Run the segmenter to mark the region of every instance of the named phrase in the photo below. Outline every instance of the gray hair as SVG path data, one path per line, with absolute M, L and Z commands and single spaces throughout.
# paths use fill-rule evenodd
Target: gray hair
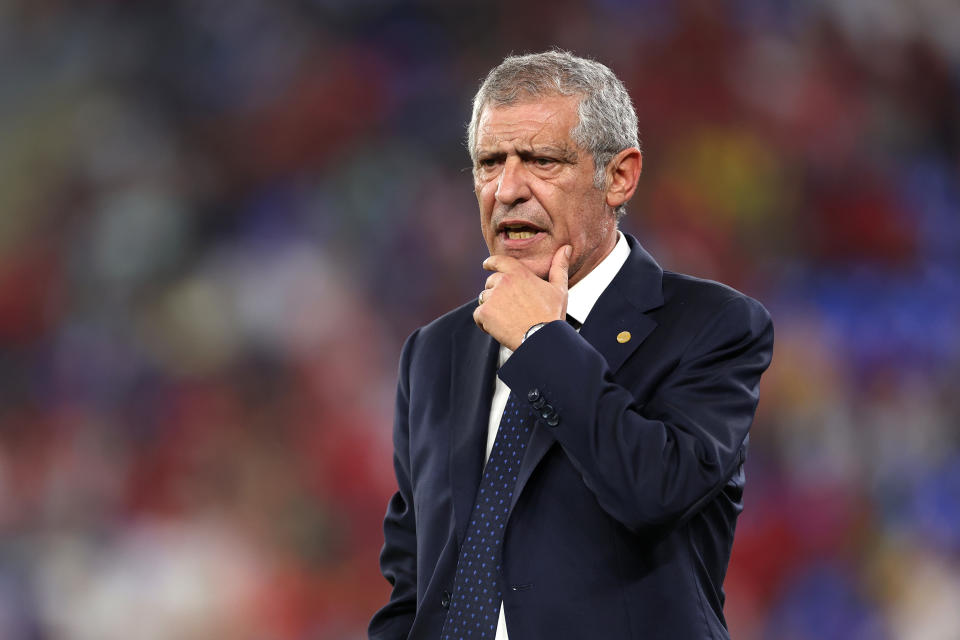
M 468 149 L 475 168 L 477 160 L 477 136 L 480 114 L 487 105 L 508 106 L 529 99 L 550 96 L 581 96 L 578 111 L 579 122 L 570 133 L 574 142 L 592 154 L 595 168 L 594 184 L 599 189 L 604 187 L 606 166 L 617 153 L 631 147 L 639 148 L 637 117 L 631 100 L 623 84 L 607 66 L 593 60 L 582 58 L 560 49 L 545 52 L 518 56 L 508 56 L 486 76 L 474 98 L 471 121 L 468 126 Z M 618 219 L 625 214 L 625 205 L 619 205 L 615 212 Z

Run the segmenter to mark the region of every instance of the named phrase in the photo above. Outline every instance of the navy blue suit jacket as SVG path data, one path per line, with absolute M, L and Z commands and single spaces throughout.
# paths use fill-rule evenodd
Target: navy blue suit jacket
M 742 502 L 747 436 L 758 400 L 757 384 L 771 357 L 773 334 L 769 313 L 757 302 L 724 285 L 664 271 L 629 235 L 630 258 L 597 302 L 579 333 L 562 320 L 550 323 L 525 341 L 497 372 L 498 344 L 473 323 L 474 302 L 460 307 L 411 334 L 401 355 L 394 433 L 395 469 L 399 489 L 388 504 L 381 569 L 394 588 L 389 603 L 374 616 L 369 629 L 370 639 L 438 640 L 446 613 L 458 554 L 481 474 L 495 373 L 522 399 L 534 388 L 550 403 L 558 419 L 556 427 L 538 419 L 522 463 L 505 534 L 501 578 L 510 640 L 727 638 L 722 587 Z M 632 336 L 624 343 L 616 339 L 623 330 Z

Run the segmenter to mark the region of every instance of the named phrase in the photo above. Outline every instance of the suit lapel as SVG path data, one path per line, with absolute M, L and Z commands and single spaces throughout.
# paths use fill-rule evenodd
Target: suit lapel
M 624 234 L 632 251 L 624 265 L 594 305 L 580 331 L 580 336 L 605 357 L 611 373 L 615 374 L 623 364 L 656 326 L 656 322 L 645 312 L 662 306 L 662 269 L 631 235 Z M 546 427 L 536 420 L 527 450 L 520 468 L 511 506 L 511 511 L 536 466 L 556 440 Z M 624 342 L 618 341 L 617 336 L 625 331 L 630 333 L 630 338 Z
M 450 389 L 451 423 L 450 474 L 453 498 L 456 538 L 460 544 L 467 526 L 480 480 L 486 443 L 499 344 L 475 325 L 465 326 L 453 336 L 452 355 L 452 376 Z
M 631 235 L 624 234 L 631 251 L 627 261 L 598 299 L 581 328 L 580 335 L 604 356 L 612 373 L 616 373 L 623 364 L 655 327 L 656 323 L 646 312 L 663 305 L 662 282 L 662 269 Z M 631 335 L 618 339 L 625 331 Z

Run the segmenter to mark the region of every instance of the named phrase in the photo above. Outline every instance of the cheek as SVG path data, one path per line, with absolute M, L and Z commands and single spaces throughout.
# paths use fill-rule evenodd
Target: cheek
M 475 193 L 481 209 L 485 215 L 489 215 L 495 197 L 496 185 L 493 181 L 475 184 Z
M 488 244 L 492 241 L 493 232 L 490 228 L 490 224 L 492 217 L 494 201 L 489 188 L 489 184 L 485 185 L 475 185 L 475 194 L 477 199 L 480 216 L 481 230 L 482 235 Z
M 608 234 L 612 221 L 606 219 L 601 215 L 587 215 L 571 212 L 572 217 L 568 228 L 569 238 L 582 249 L 592 249 L 604 237 Z M 583 202 L 581 211 L 589 207 L 596 207 L 596 202 Z

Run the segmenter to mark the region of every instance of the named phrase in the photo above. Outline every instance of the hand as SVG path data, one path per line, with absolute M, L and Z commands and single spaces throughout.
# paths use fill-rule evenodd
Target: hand
M 553 256 L 547 282 L 543 280 L 516 258 L 503 255 L 491 256 L 484 261 L 483 268 L 494 272 L 486 281 L 482 304 L 475 309 L 473 316 L 477 325 L 509 350 L 516 350 L 528 329 L 533 325 L 565 318 L 568 293 L 568 280 L 569 258 L 573 248 L 569 245 L 564 245 Z

